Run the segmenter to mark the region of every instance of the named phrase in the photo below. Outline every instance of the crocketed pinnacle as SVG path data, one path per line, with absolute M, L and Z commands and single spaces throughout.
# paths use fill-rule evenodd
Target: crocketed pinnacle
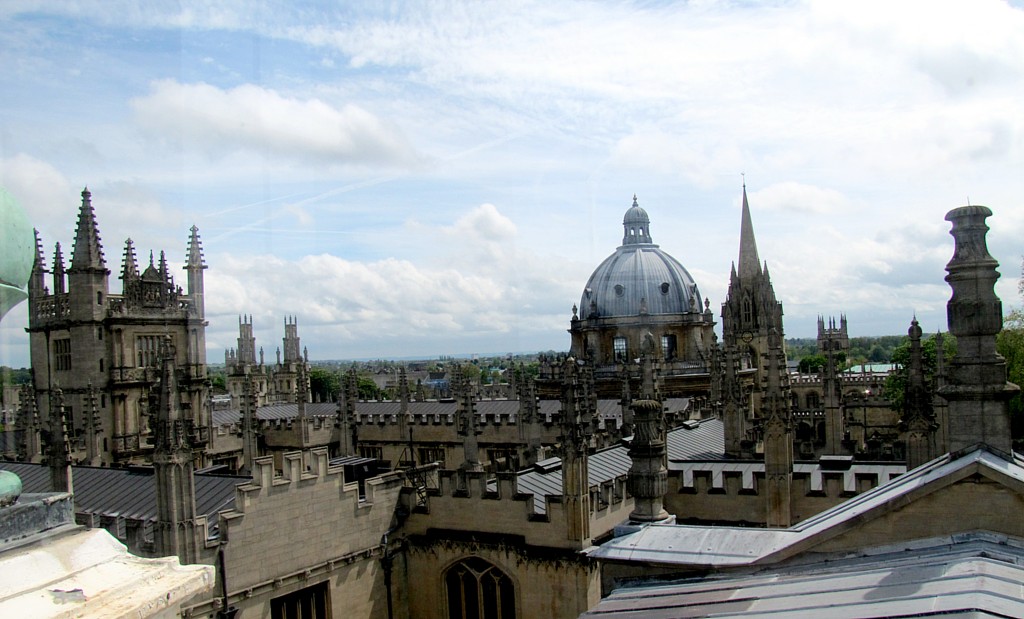
M 86 187 L 81 193 L 82 198 L 77 225 L 75 241 L 71 263 L 70 271 L 105 270 L 105 262 L 93 208 L 91 202 L 91 194 Z

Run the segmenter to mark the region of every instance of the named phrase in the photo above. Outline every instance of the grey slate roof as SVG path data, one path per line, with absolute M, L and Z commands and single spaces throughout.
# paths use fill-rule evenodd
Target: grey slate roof
M 147 467 L 137 467 L 125 469 L 82 466 L 72 466 L 72 473 L 76 513 L 116 517 L 145 521 L 156 521 L 157 514 L 155 478 L 152 469 Z M 212 525 L 216 523 L 216 513 L 234 507 L 236 485 L 250 481 L 250 477 L 199 473 L 194 476 L 197 510 L 198 514 L 208 516 Z M 0 469 L 12 471 L 20 476 L 24 493 L 42 493 L 51 492 L 48 466 L 39 464 L 12 462 L 0 462 Z
M 720 419 L 708 419 L 690 423 L 686 426 L 674 429 L 668 433 L 667 440 L 668 455 L 670 459 L 684 459 L 710 455 L 719 458 L 724 450 L 724 427 Z M 541 462 L 532 470 L 521 473 L 517 476 L 518 492 L 534 494 L 534 511 L 539 514 L 546 512 L 545 495 L 562 495 L 562 475 L 560 458 L 555 457 Z M 593 453 L 588 459 L 588 482 L 590 486 L 597 486 L 627 474 L 631 464 L 627 446 L 621 444 Z
M 920 541 L 913 545 L 874 549 L 857 556 L 828 556 L 826 560 L 772 569 L 683 580 L 667 584 L 640 584 L 618 589 L 581 617 L 606 619 L 714 617 L 724 619 L 784 618 L 788 619 L 914 617 L 1024 617 L 1024 597 L 1020 596 L 1024 575 L 1024 540 L 980 532 L 969 532 L 957 536 Z

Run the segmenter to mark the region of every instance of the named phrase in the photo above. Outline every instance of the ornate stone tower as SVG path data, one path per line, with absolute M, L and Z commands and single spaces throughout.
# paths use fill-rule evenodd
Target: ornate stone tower
M 106 464 L 136 462 L 146 460 L 151 437 L 145 420 L 149 415 L 150 391 L 159 378 L 159 346 L 164 337 L 171 337 L 178 352 L 177 364 L 187 369 L 178 384 L 185 395 L 183 406 L 198 428 L 209 426 L 205 350 L 205 322 L 203 318 L 202 259 L 198 230 L 193 227 L 188 247 L 189 295 L 175 285 L 162 252 L 158 264 L 151 255 L 148 269 L 139 272 L 134 244 L 129 238 L 125 244 L 121 294 L 109 293 L 109 279 L 90 191 L 83 190 L 70 269 L 65 272 L 62 250 L 57 242 L 52 275 L 52 294 L 46 286 L 47 272 L 39 239 L 29 285 L 29 333 L 33 375 L 39 411 L 48 411 L 53 389 L 62 388 L 75 460 L 91 459 Z M 201 448 L 204 436 L 197 436 Z M 90 384 L 97 389 L 91 396 Z M 90 441 L 78 440 L 88 435 Z
M 722 319 L 725 372 L 723 387 L 726 452 L 730 457 L 741 457 L 750 453 L 742 447 L 744 441 L 754 441 L 759 423 L 756 417 L 763 408 L 762 399 L 766 382 L 759 360 L 769 351 L 771 331 L 775 331 L 780 339 L 784 338 L 782 304 L 776 300 L 767 265 L 760 262 L 746 191 L 744 184 L 742 200 L 740 242 L 738 261 L 732 268 L 727 298 L 722 307 Z M 735 402 L 735 406 L 729 406 L 730 398 Z
M 1008 382 L 1005 360 L 996 352 L 996 334 L 1002 329 L 1002 305 L 993 288 L 998 278 L 998 263 L 988 252 L 986 241 L 988 227 L 984 221 L 993 213 L 985 206 L 965 206 L 948 212 L 945 219 L 952 224 L 951 234 L 955 242 L 954 253 L 946 268 L 946 280 L 952 289 L 952 296 L 946 305 L 949 330 L 957 339 L 957 352 L 948 365 L 947 382 L 939 394 L 948 401 L 949 451 L 955 452 L 978 443 L 983 443 L 1006 454 L 1012 454 L 1008 400 L 1020 390 L 1018 386 Z

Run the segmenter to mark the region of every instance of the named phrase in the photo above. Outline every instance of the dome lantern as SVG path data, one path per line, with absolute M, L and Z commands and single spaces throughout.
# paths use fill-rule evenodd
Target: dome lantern
M 638 205 L 637 197 L 634 193 L 632 205 L 626 212 L 623 221 L 624 230 L 623 245 L 649 244 L 653 243 L 650 233 L 650 220 L 646 211 Z

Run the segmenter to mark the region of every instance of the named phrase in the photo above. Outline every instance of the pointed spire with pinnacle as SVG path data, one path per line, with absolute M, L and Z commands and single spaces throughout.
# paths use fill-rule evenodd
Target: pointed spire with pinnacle
M 738 274 L 741 279 L 746 279 L 758 276 L 761 272 L 761 265 L 756 244 L 745 184 L 744 182 L 743 188 L 740 243 L 738 270 Z
M 136 281 L 140 276 L 134 245 L 132 239 L 128 238 L 125 244 L 123 259 L 122 274 L 121 279 L 124 281 Z
M 70 270 L 79 271 L 105 270 L 105 262 L 94 212 L 91 202 L 91 194 L 86 187 L 82 192 L 82 202 L 80 208 L 76 232 L 75 241 Z
M 31 295 L 45 294 L 45 275 L 47 271 L 40 235 L 38 229 L 34 229 L 35 243 L 35 250 L 33 264 L 29 282 L 29 291 Z
M 190 229 L 190 237 L 188 245 L 188 258 L 184 269 L 204 269 L 208 268 L 204 259 L 202 245 L 198 232 L 198 227 L 194 225 Z
M 53 282 L 54 294 L 62 294 L 66 292 L 65 264 L 60 243 L 58 241 L 55 246 L 53 277 Z

